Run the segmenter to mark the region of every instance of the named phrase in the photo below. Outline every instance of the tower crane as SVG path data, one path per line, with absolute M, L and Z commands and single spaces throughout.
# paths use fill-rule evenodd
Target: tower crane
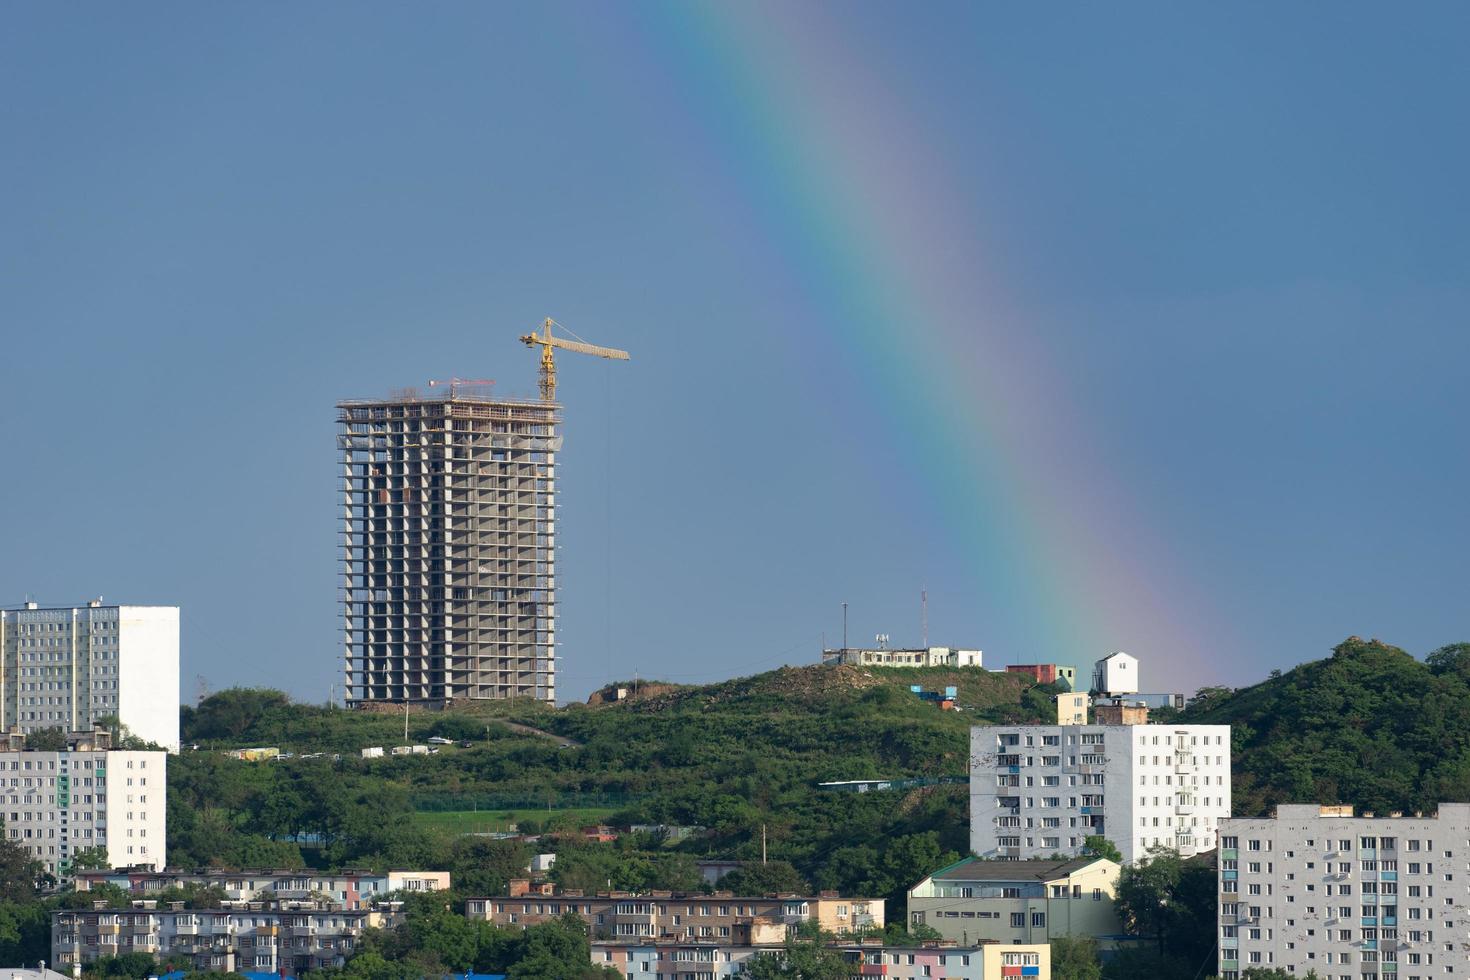
M 569 340 L 552 334 L 552 326 L 561 326 L 549 317 L 544 320 L 541 333 L 531 333 L 519 339 L 529 347 L 541 346 L 539 385 L 542 401 L 555 402 L 556 372 L 553 350 L 560 349 L 615 360 L 630 360 L 629 352 L 623 350 L 589 344 L 578 340 Z

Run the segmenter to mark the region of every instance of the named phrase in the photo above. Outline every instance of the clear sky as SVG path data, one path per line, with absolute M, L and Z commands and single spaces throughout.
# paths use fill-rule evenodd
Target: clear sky
M 817 659 L 821 642 L 839 643 L 846 601 L 852 642 L 918 643 L 925 586 L 930 641 L 984 648 L 987 662 L 1089 662 L 1117 648 L 1142 657 L 1145 688 L 1245 682 L 1324 653 L 1349 634 L 1379 637 L 1419 654 L 1470 637 L 1470 444 L 1470 235 L 1470 5 L 1243 4 L 414 4 L 7 4 L 0 14 L 0 510 L 0 603 L 114 601 L 182 606 L 184 683 L 273 685 L 319 701 L 341 674 L 335 402 L 452 376 L 495 378 L 502 393 L 532 393 L 536 360 L 514 338 L 548 314 L 591 341 L 630 349 L 631 363 L 562 359 L 567 442 L 560 463 L 561 694 L 577 698 L 611 678 L 712 679 Z

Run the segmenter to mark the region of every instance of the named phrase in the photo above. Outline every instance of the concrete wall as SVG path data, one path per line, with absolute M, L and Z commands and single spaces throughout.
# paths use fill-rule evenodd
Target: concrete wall
M 179 675 L 180 641 L 178 608 L 159 606 L 124 606 L 119 608 L 118 717 L 133 734 L 177 753 L 179 746 L 179 714 L 180 706 Z

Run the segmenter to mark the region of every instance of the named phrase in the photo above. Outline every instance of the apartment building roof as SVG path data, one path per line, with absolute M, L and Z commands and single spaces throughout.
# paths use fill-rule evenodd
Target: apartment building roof
M 1013 861 L 967 858 L 934 873 L 930 878 L 936 880 L 986 881 L 1048 881 L 1066 877 L 1077 871 L 1108 859 L 1092 856 L 1059 861 Z

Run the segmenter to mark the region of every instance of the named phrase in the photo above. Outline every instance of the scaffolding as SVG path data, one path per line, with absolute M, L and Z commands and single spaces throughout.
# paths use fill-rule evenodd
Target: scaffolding
M 555 704 L 555 458 L 561 447 L 559 404 L 480 397 L 453 385 L 441 395 L 404 390 L 387 399 L 342 401 L 337 406 L 343 508 L 343 603 L 346 698 L 350 705 L 383 702 L 443 706 L 457 700 L 531 698 Z

